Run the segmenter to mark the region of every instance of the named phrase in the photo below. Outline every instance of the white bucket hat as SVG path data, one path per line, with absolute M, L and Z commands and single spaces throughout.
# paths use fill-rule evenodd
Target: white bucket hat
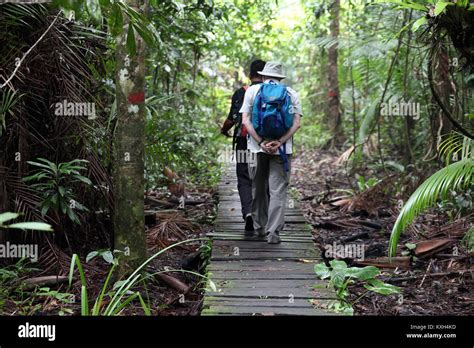
M 267 62 L 264 67 L 263 71 L 258 71 L 259 74 L 263 76 L 274 77 L 281 78 L 285 78 L 286 76 L 282 74 L 282 67 L 281 63 L 273 62 Z

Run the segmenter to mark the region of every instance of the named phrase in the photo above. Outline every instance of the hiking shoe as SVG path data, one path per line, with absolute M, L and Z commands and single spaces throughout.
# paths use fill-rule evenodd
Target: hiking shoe
M 253 233 L 254 229 L 253 223 L 253 219 L 251 215 L 251 214 L 247 214 L 247 215 L 245 219 L 245 231 L 252 231 Z
M 269 233 L 267 237 L 267 243 L 270 244 L 277 244 L 281 243 L 281 241 L 280 237 L 277 232 L 273 233 Z

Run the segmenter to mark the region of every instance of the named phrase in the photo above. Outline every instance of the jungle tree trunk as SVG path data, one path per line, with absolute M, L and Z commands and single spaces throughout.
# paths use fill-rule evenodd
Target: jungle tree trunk
M 328 55 L 328 111 L 327 118 L 330 130 L 332 135 L 331 146 L 332 147 L 339 142 L 341 134 L 341 126 L 340 103 L 338 77 L 338 45 L 336 44 L 329 48 Z M 330 33 L 331 37 L 337 39 L 339 35 L 339 22 L 340 0 L 334 0 L 331 11 Z
M 124 274 L 135 268 L 145 260 L 146 254 L 146 243 L 144 227 L 144 160 L 145 138 L 145 108 L 144 99 L 145 79 L 145 44 L 140 36 L 135 32 L 135 39 L 136 53 L 130 52 L 130 41 L 127 49 L 128 18 L 124 17 L 124 31 L 117 39 L 116 64 L 116 85 L 117 121 L 114 139 L 114 196 L 115 200 L 114 221 L 114 248 L 124 251 L 120 263 L 120 273 Z M 146 0 L 127 0 L 128 4 L 138 11 L 142 11 Z
M 406 165 L 413 163 L 414 158 L 412 148 L 412 137 L 415 124 L 413 117 L 410 115 L 406 115 L 404 119 L 404 127 L 405 133 L 404 137 L 405 141 L 405 144 L 401 143 L 400 150 L 403 154 L 404 152 L 405 162 Z M 409 61 L 411 50 L 410 50 L 412 39 L 412 31 L 408 31 L 407 45 L 405 59 L 404 66 L 405 64 L 403 79 L 403 101 L 407 102 L 409 98 L 408 81 L 408 77 L 412 72 L 412 68 Z M 408 22 L 411 22 L 413 10 L 408 13 Z
M 435 80 L 437 84 L 438 93 L 444 104 L 449 108 L 450 104 L 450 97 L 454 92 L 451 82 L 451 79 L 449 71 L 450 69 L 450 62 L 449 55 L 445 46 L 441 45 L 440 47 L 437 65 L 437 69 L 435 71 Z M 440 132 L 442 136 L 452 131 L 452 124 L 442 111 L 440 112 L 440 116 L 435 118 L 435 129 L 437 130 L 441 128 Z M 442 121 L 442 125 L 440 124 Z

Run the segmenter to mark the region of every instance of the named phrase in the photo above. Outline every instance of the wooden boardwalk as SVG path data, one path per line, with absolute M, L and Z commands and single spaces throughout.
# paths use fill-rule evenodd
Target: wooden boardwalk
M 241 215 L 240 202 L 237 190 L 237 180 L 235 174 L 235 166 L 228 166 L 223 174 L 219 189 L 220 203 L 214 231 L 208 235 L 212 240 L 212 254 L 208 270 L 209 278 L 217 285 L 217 291 L 208 290 L 205 295 L 202 315 L 329 315 L 320 306 L 335 298 L 334 291 L 325 287 L 326 283 L 316 278 L 313 268 L 315 263 L 320 262 L 321 258 L 312 241 L 311 228 L 305 221 L 302 212 L 290 198 L 287 203 L 285 229 L 281 234 L 282 243 L 277 245 L 268 245 L 265 239 L 244 236 L 244 225 Z

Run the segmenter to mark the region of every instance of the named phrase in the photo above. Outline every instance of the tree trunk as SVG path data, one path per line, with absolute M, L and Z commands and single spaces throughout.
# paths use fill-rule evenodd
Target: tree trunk
M 338 49 L 336 44 L 329 48 L 328 57 L 328 113 L 327 118 L 330 130 L 332 134 L 331 147 L 332 147 L 339 142 L 341 135 L 341 125 L 340 102 L 338 78 Z M 331 15 L 332 19 L 330 25 L 331 37 L 337 39 L 339 35 L 339 22 L 340 0 L 334 0 L 331 11 Z
M 452 110 L 453 110 L 450 106 L 450 96 L 454 94 L 454 91 L 451 83 L 451 79 L 449 71 L 450 69 L 450 62 L 449 55 L 445 47 L 441 45 L 438 58 L 437 68 L 435 71 L 435 82 L 437 80 L 438 92 L 444 104 L 445 105 Z M 440 112 L 440 116 L 435 118 L 435 125 L 436 129 L 441 128 L 440 134 L 443 135 L 449 133 L 453 128 L 451 123 L 447 117 L 445 116 L 443 112 Z M 440 124 L 442 121 L 442 125 Z
M 442 102 L 450 110 L 450 95 L 453 92 L 450 80 L 449 71 L 449 58 L 448 53 L 444 47 L 441 47 L 437 55 L 433 58 L 434 60 L 432 68 L 433 70 L 433 81 L 435 85 L 434 87 Z M 448 133 L 452 130 L 452 124 L 440 108 L 433 94 L 431 98 L 430 121 L 433 148 L 434 148 L 436 152 L 442 136 Z
M 144 229 L 144 160 L 145 138 L 145 108 L 144 99 L 145 79 L 145 44 L 139 34 L 135 33 L 136 54 L 132 54 L 128 51 L 126 46 L 129 21 L 124 15 L 124 31 L 117 39 L 116 66 L 116 84 L 117 122 L 114 143 L 114 196 L 115 200 L 114 219 L 114 248 L 124 252 L 120 257 L 120 273 L 125 274 L 138 266 L 146 259 L 146 241 Z M 136 10 L 141 12 L 145 6 L 145 0 L 128 0 L 128 4 Z

